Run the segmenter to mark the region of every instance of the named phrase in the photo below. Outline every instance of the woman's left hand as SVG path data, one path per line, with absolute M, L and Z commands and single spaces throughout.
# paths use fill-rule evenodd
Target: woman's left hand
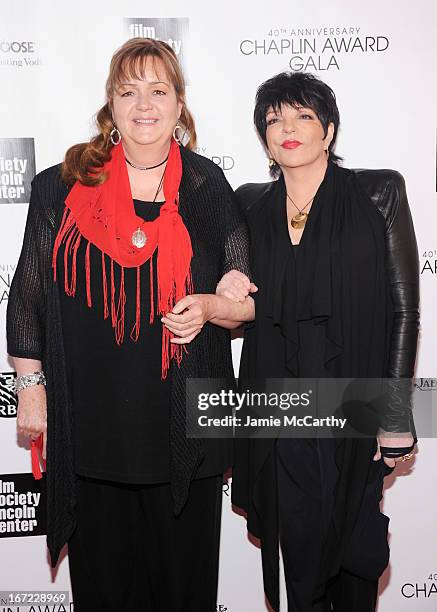
M 227 298 L 237 302 L 244 302 L 247 296 L 251 293 L 258 291 L 258 287 L 253 283 L 250 280 L 245 274 L 236 270 L 231 270 L 223 275 L 216 288 L 216 294 Z
M 381 454 L 380 447 L 398 448 L 409 447 L 413 445 L 414 441 L 413 437 L 411 436 L 402 436 L 398 437 L 388 436 L 381 436 L 377 437 L 377 451 L 373 458 L 374 462 L 380 460 L 382 456 Z M 402 457 L 392 458 L 386 457 L 382 457 L 387 466 L 391 467 L 395 467 L 397 462 L 402 461 Z
M 165 327 L 178 337 L 170 340 L 171 343 L 178 344 L 186 344 L 191 342 L 199 333 L 204 325 L 211 317 L 211 311 L 210 296 L 207 294 L 193 294 L 184 297 L 174 306 L 172 312 L 167 313 L 161 320 Z

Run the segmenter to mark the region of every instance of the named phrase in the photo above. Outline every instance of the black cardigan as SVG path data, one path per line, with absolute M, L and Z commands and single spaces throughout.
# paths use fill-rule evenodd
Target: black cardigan
M 47 381 L 47 540 L 52 566 L 56 565 L 61 548 L 67 542 L 75 527 L 75 490 L 76 478 L 73 465 L 72 410 L 67 385 L 58 284 L 54 283 L 51 264 L 53 245 L 60 223 L 68 188 L 61 180 L 59 164 L 38 174 L 32 184 L 32 190 L 22 250 L 10 291 L 7 315 L 7 334 L 8 352 L 12 356 L 41 360 Z M 195 293 L 214 293 L 221 276 L 233 268 L 249 275 L 247 228 L 231 189 L 219 167 L 209 160 L 181 147 L 183 174 L 180 189 L 180 211 L 190 235 L 193 249 L 192 272 Z M 191 479 L 225 472 L 231 463 L 230 443 L 225 440 L 188 440 L 185 434 L 185 382 L 187 377 L 233 378 L 230 331 L 207 323 L 201 333 L 191 342 L 179 368 L 173 363 L 171 373 L 170 462 L 171 482 L 175 513 L 179 513 L 185 504 Z

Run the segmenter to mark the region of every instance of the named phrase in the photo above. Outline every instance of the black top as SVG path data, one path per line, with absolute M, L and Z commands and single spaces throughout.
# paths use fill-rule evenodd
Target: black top
M 125 268 L 125 289 L 126 293 L 124 342 L 120 345 L 116 344 L 110 316 L 105 320 L 103 316 L 103 301 L 101 251 L 91 245 L 90 258 L 92 307 L 88 307 L 86 300 L 84 262 L 86 241 L 82 241 L 77 254 L 77 287 L 75 297 L 68 297 L 64 291 L 60 292 L 67 370 L 72 403 L 74 424 L 73 435 L 76 472 L 81 475 L 129 483 L 169 482 L 169 385 L 171 372 L 165 381 L 161 381 L 161 347 L 162 323 L 156 315 L 153 323 L 149 324 L 150 302 L 150 261 L 145 262 L 140 270 L 141 292 L 141 322 L 139 339 L 135 342 L 129 336 L 135 321 L 136 295 L 136 268 Z M 147 221 L 157 218 L 161 204 L 134 200 L 136 214 Z M 59 281 L 63 282 L 63 248 L 58 258 Z M 154 296 L 157 296 L 156 259 L 157 251 L 153 254 L 154 272 Z M 119 286 L 120 267 L 114 263 L 115 287 Z M 109 284 L 110 261 L 106 256 L 106 272 Z
M 297 322 L 297 329 L 299 345 L 299 351 L 297 357 L 297 375 L 302 376 L 311 374 L 311 378 L 323 378 L 329 376 L 323 359 L 324 341 L 325 330 L 323 325 L 321 325 L 314 319 L 302 320 Z M 299 244 L 292 244 L 292 250 L 294 257 L 294 261 L 297 266 L 297 261 Z M 292 265 L 290 259 L 287 265 Z

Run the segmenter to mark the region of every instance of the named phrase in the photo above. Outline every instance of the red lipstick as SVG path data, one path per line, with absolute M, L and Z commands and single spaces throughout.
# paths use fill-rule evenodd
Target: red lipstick
M 300 141 L 294 140 L 287 140 L 283 142 L 281 146 L 286 149 L 295 149 L 299 147 L 302 143 Z

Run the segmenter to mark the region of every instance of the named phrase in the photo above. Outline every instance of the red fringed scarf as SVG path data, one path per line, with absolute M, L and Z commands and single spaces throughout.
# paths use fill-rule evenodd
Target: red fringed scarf
M 158 293 L 156 306 L 158 315 L 164 315 L 172 310 L 173 306 L 188 293 L 193 293 L 190 267 L 192 252 L 190 236 L 178 211 L 179 197 L 178 193 L 182 174 L 182 163 L 178 144 L 172 140 L 163 183 L 165 202 L 161 207 L 159 217 L 153 221 L 147 222 L 136 215 L 133 202 L 122 144 L 113 147 L 111 159 L 102 168 L 108 178 L 102 185 L 90 187 L 76 181 L 65 202 L 66 206 L 59 231 L 55 240 L 52 263 L 55 283 L 57 255 L 61 244 L 65 244 L 64 257 L 64 284 L 67 295 L 74 296 L 76 289 L 76 258 L 81 239 L 88 241 L 85 254 L 86 285 L 87 305 L 92 306 L 90 275 L 90 243 L 102 251 L 102 276 L 105 320 L 110 314 L 117 344 L 122 344 L 124 337 L 124 311 L 126 299 L 124 284 L 124 268 L 137 268 L 136 321 L 130 335 L 133 341 L 138 341 L 140 329 L 140 267 L 150 258 L 150 283 L 151 305 L 149 322 L 153 323 L 154 315 L 153 280 L 153 254 L 158 247 L 157 264 Z M 182 356 L 182 346 L 169 343 L 173 334 L 163 326 L 162 339 L 162 379 L 166 377 L 171 359 L 175 358 L 179 366 Z M 139 228 L 145 233 L 147 240 L 145 246 L 138 248 L 132 244 L 132 235 Z M 114 262 L 121 266 L 120 286 L 117 300 L 115 299 Z M 105 264 L 105 254 L 110 257 L 110 309 L 108 305 L 108 282 Z

